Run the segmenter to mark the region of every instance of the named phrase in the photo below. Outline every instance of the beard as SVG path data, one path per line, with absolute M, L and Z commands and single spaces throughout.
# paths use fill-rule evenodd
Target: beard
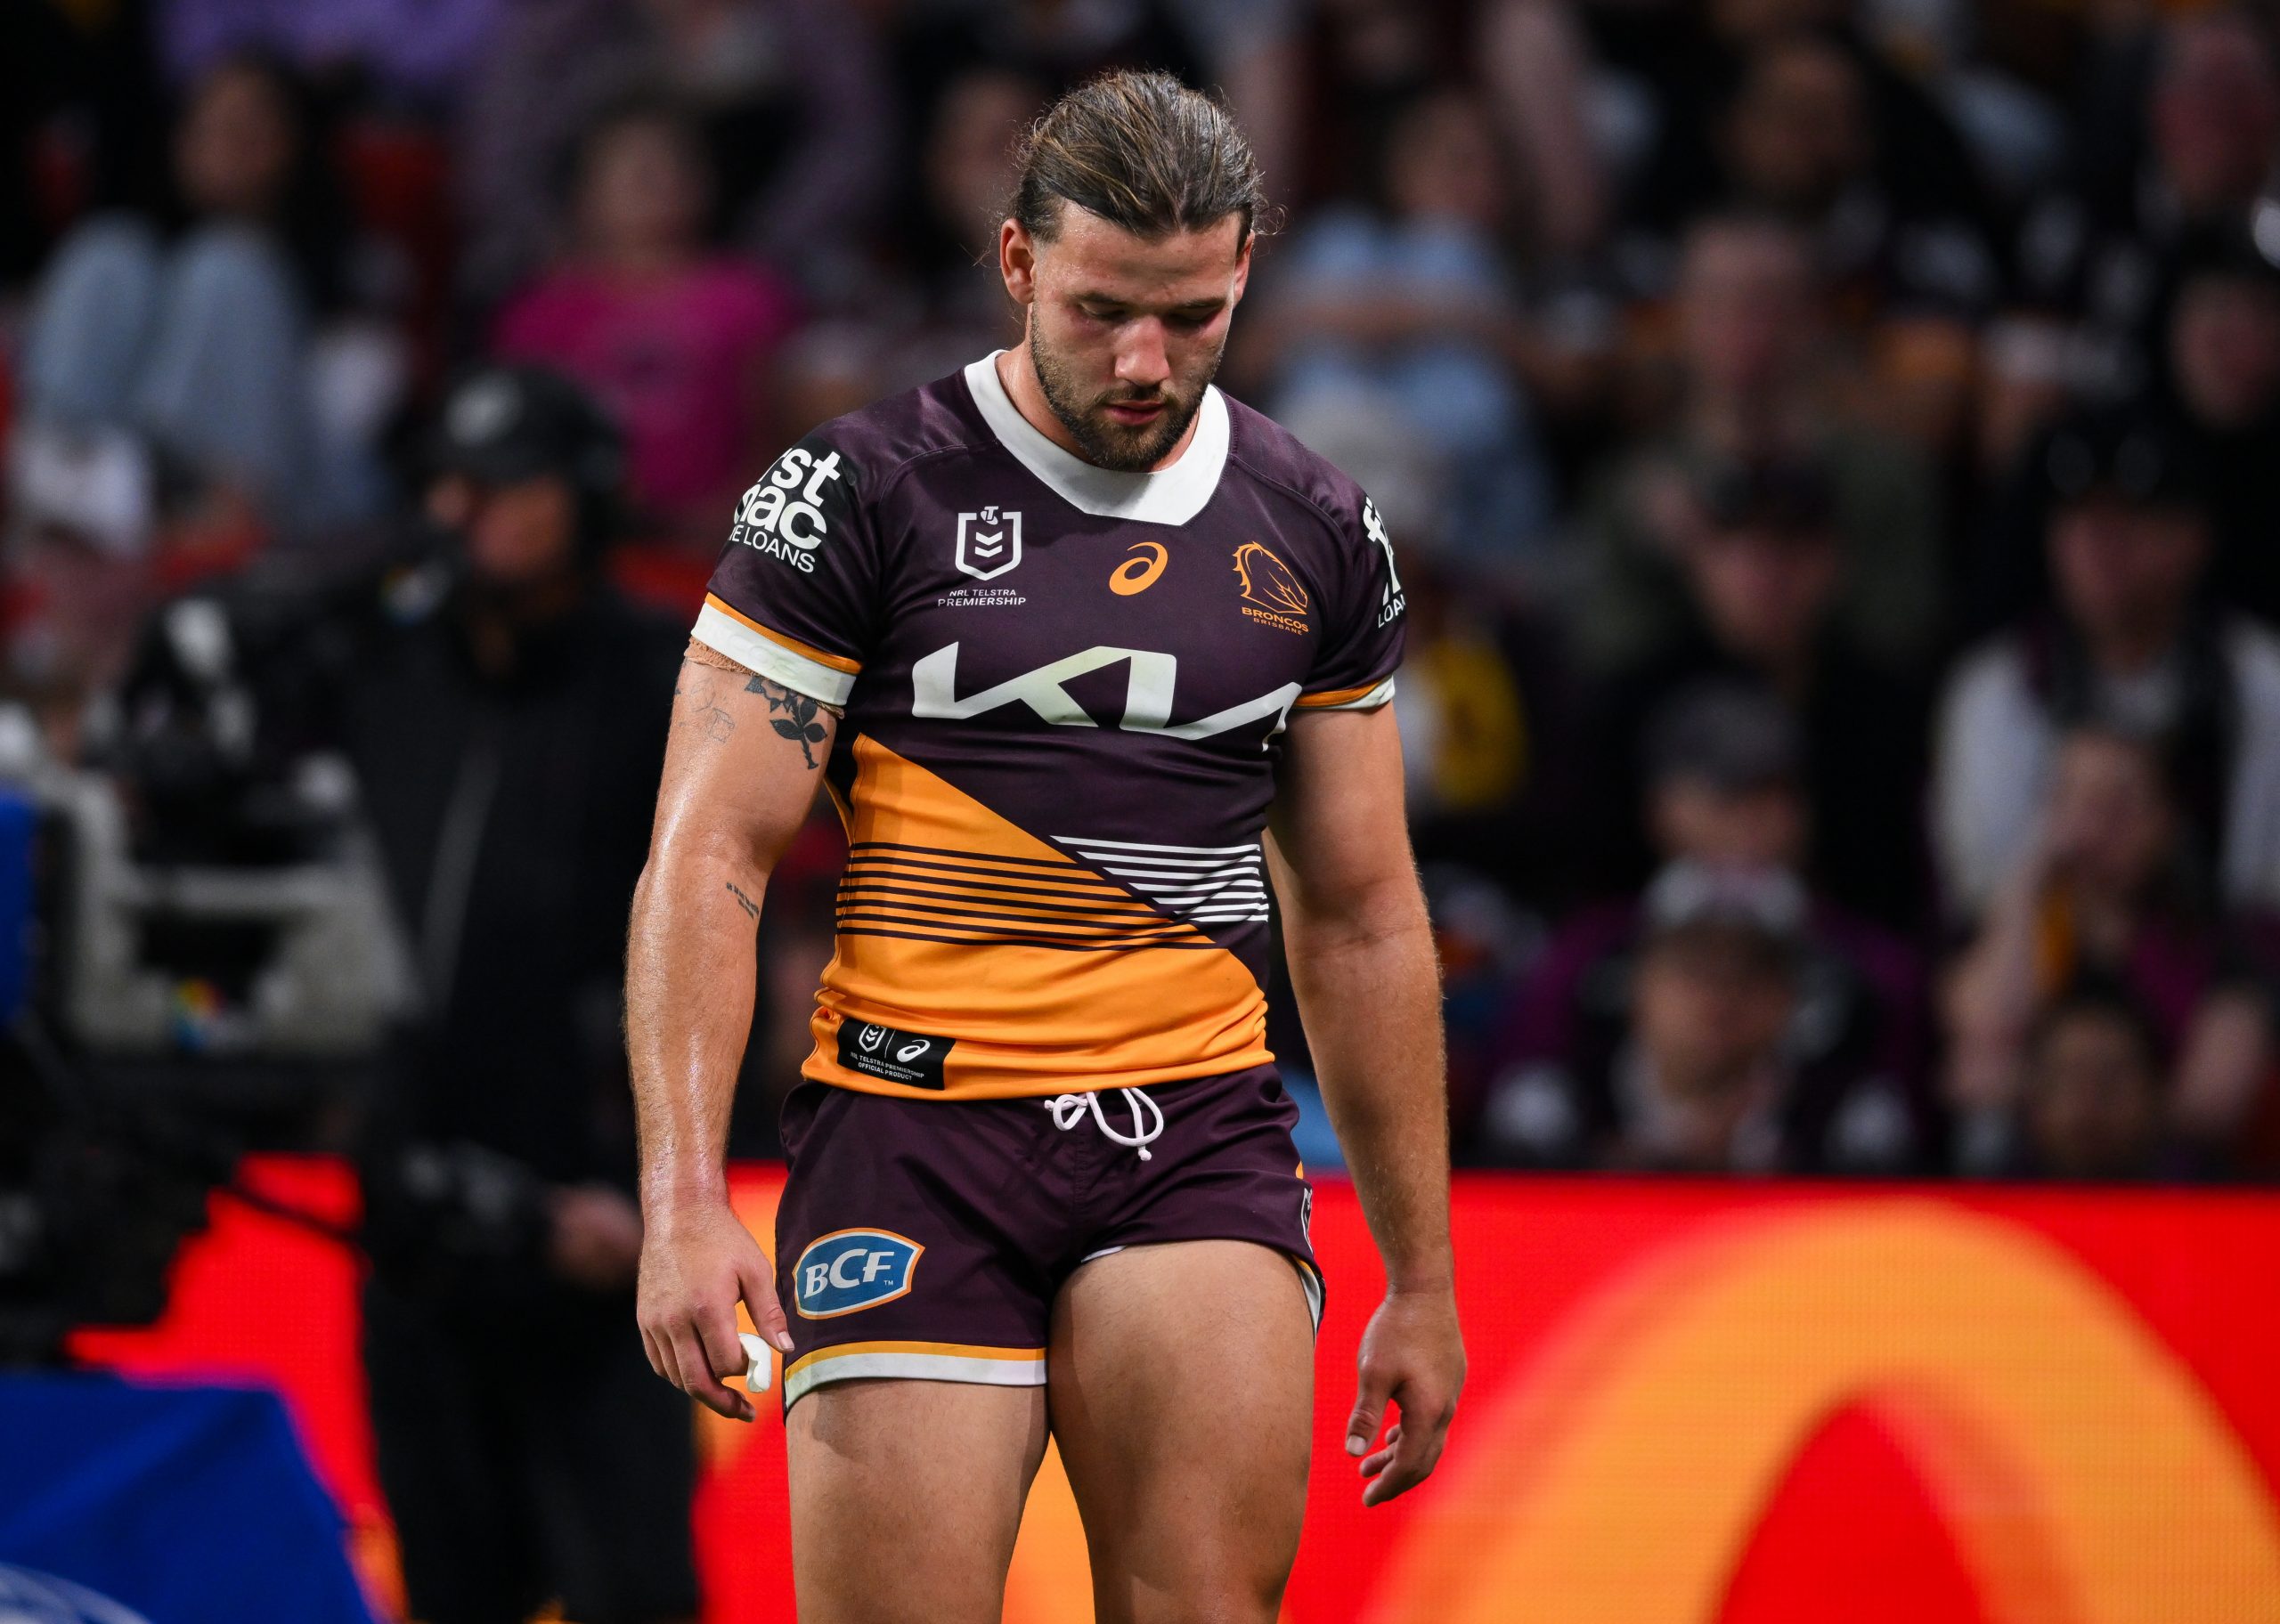
M 1188 431 L 1222 360 L 1224 345 L 1210 352 L 1193 379 L 1177 379 L 1147 394 L 1120 387 L 1087 399 L 1074 366 L 1046 343 L 1032 316 L 1029 334 L 1034 367 L 1042 392 L 1052 411 L 1077 444 L 1085 460 L 1099 467 L 1120 472 L 1148 472 L 1160 463 Z M 1165 408 L 1152 423 L 1130 426 L 1117 423 L 1104 410 L 1111 404 L 1153 403 L 1161 401 Z

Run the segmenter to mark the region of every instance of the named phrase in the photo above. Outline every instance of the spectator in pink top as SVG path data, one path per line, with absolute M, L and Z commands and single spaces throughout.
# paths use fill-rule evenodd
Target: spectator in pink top
M 615 413 L 629 439 L 633 496 L 654 529 L 673 538 L 712 539 L 751 473 L 772 453 L 761 389 L 771 356 L 799 321 L 796 297 L 785 281 L 753 262 L 711 251 L 705 243 L 710 184 L 704 150 L 688 123 L 668 104 L 642 100 L 624 103 L 598 118 L 579 147 L 574 171 L 570 250 L 556 267 L 509 303 L 498 321 L 494 346 L 503 356 L 549 362 L 590 387 Z

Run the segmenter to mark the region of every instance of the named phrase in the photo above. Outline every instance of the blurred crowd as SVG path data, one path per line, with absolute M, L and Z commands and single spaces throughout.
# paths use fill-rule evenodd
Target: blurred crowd
M 432 506 L 425 431 L 451 378 L 485 359 L 550 368 L 603 403 L 623 436 L 625 493 L 609 579 L 685 624 L 743 486 L 808 427 L 1017 337 L 993 254 L 1014 140 L 1058 89 L 1105 67 L 1157 65 L 1225 93 L 1252 135 L 1278 207 L 1219 379 L 1356 476 L 1387 519 L 1413 610 L 1399 696 L 1415 836 L 1446 964 L 1458 1159 L 1500 1166 L 2082 1178 L 2264 1178 L 2280 1167 L 2280 9 L 2046 0 L 0 0 L 1 681 L 67 751 L 124 667 L 137 622 L 183 587 L 272 559 L 350 559 Z M 770 890 L 753 1075 L 789 1083 L 830 926 L 835 850 L 821 831 Z M 1304 1039 L 1281 1009 L 1276 1044 L 1304 1086 Z

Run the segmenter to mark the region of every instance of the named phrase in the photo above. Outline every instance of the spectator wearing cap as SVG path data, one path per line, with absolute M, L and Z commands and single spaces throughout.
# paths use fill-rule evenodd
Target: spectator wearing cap
M 1818 889 L 1872 918 L 1904 928 L 1920 917 L 1924 898 L 1916 806 L 1921 794 L 1921 706 L 1912 686 L 1862 652 L 1838 609 L 1846 563 L 1836 531 L 1835 491 L 1826 469 L 1812 462 L 1706 465 L 1683 498 L 1676 554 L 1687 615 L 1681 636 L 1600 685 L 1576 758 L 1589 783 L 1577 800 L 1588 816 L 1576 840 L 1605 890 L 1639 884 L 1647 865 L 1639 773 L 1649 720 L 1673 693 L 1709 677 L 1745 682 L 1772 696 L 1794 719 L 1801 743 L 1800 777 L 1812 820 L 1804 871 Z
M 2137 397 L 2146 413 L 2162 416 L 2202 476 L 2214 553 L 2210 583 L 2217 598 L 2270 623 L 2280 622 L 2280 551 L 2270 544 L 2280 530 L 2280 489 L 2270 475 L 2280 444 L 2280 266 L 2245 223 L 2195 231 L 2180 252 L 2154 382 Z M 2055 404 L 2030 413 L 2045 426 L 2039 443 L 2032 422 L 2023 432 L 1989 516 L 1988 532 L 1960 617 L 1975 630 L 1991 629 L 2037 602 L 2047 591 L 2042 542 L 2053 492 L 2045 466 L 2049 439 L 2072 432 L 2062 394 Z M 2280 232 L 2272 232 L 2272 247 L 2280 251 Z
M 1820 1150 L 1790 1042 L 1799 1009 L 1806 902 L 1801 887 L 1777 871 L 1711 868 L 1682 862 L 1665 870 L 1646 891 L 1622 1019 L 1611 1043 L 1597 1052 L 1547 1059 L 1510 1074 L 1498 1088 L 1484 1126 L 1482 1147 L 1491 1159 L 1526 1165 L 1700 1172 L 1765 1172 L 1820 1167 Z
M 1726 212 L 1702 216 L 1687 230 L 1680 262 L 1674 308 L 1674 419 L 1618 454 L 1587 483 L 1579 514 L 1584 578 L 1576 620 L 1579 652 L 1600 673 L 1652 656 L 1685 635 L 1690 616 L 1682 554 L 1692 517 L 1689 491 L 1713 470 L 1737 464 L 1812 464 L 1829 484 L 1832 526 L 1843 563 L 1833 613 L 1851 646 L 1883 664 L 1905 669 L 1927 655 L 1939 623 L 1938 484 L 1921 459 L 1904 443 L 1866 428 L 1844 409 L 1852 388 L 1831 334 L 1830 300 L 1808 236 L 1794 224 L 1762 213 Z
M 2059 739 L 2072 727 L 2097 724 L 2161 742 L 2170 760 L 2185 824 L 2223 903 L 2234 907 L 2280 904 L 2280 637 L 2208 598 L 2211 540 L 2203 470 L 2192 445 L 2162 417 L 2121 409 L 2083 412 L 2062 424 L 2039 450 L 2035 475 L 2044 484 L 2051 605 L 1968 654 L 1951 676 L 1940 707 L 1934 742 L 1933 840 L 1947 906 L 1962 918 L 1977 916 L 2032 851 Z
M 2213 900 L 2188 843 L 2158 744 L 2112 727 L 2083 727 L 2061 739 L 2034 841 L 1999 889 L 1975 935 L 1950 969 L 1942 999 L 1949 1043 L 1946 1090 L 1966 1131 L 1959 1149 L 1966 1167 L 1997 1170 L 2016 1149 L 2011 1141 L 2039 1022 L 2072 989 L 2089 980 L 2114 987 L 2146 1014 L 2164 1053 L 2176 1056 L 2174 1087 L 2164 1087 L 2167 1133 L 2219 1154 L 2254 1109 L 2273 1054 L 2267 990 L 2280 936 L 2268 911 L 2223 907 Z
M 1926 1085 L 1924 976 L 1907 943 L 1820 897 L 1807 895 L 1800 927 L 1793 1019 L 1785 1050 L 1796 1076 L 1791 1135 L 1799 1162 L 1829 1171 L 1901 1171 L 1931 1165 L 1943 1143 L 1944 1129 Z M 1573 1093 L 1576 1078 L 1604 1074 L 1627 1032 L 1641 954 L 1651 926 L 1646 897 L 1630 897 L 1585 907 L 1559 929 L 1516 987 L 1498 1024 L 1484 1101 L 1457 1100 L 1466 1154 L 1491 1162 L 1558 1162 L 1578 1152 L 1559 1125 L 1583 1123 L 1582 1111 L 1546 1112 L 1545 1091 Z M 1799 781 L 1800 745 L 1792 719 L 1768 694 L 1746 686 L 1712 682 L 1681 693 L 1657 716 L 1648 736 L 1646 818 L 1663 861 L 1709 873 L 1794 876 L 1806 848 L 1811 815 Z
M 598 568 L 621 492 L 624 452 L 614 426 L 574 385 L 538 369 L 487 367 L 449 392 L 435 434 L 427 510 L 443 541 L 436 563 L 395 577 L 338 702 L 339 743 L 356 771 L 421 989 L 421 1019 L 372 1111 L 362 1153 L 374 1268 L 364 1295 L 364 1351 L 380 1478 L 401 1541 L 411 1613 L 429 1620 L 520 1620 L 556 1596 L 573 1618 L 659 1622 L 696 1616 L 689 1517 L 694 1470 L 688 1404 L 651 1377 L 631 1318 L 641 1228 L 620 1017 L 624 922 L 643 859 L 682 637 L 618 597 Z M 491 1202 L 528 1217 L 492 1247 L 470 1248 L 431 1204 L 437 1167 L 477 1169 Z

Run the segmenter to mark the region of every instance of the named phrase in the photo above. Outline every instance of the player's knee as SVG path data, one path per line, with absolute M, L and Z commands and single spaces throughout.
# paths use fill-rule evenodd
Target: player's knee
M 1287 1572 L 1248 1574 L 1231 1572 L 1194 1578 L 1164 1590 L 1152 1589 L 1120 1598 L 1097 1596 L 1096 1614 L 1101 1624 L 1275 1624 L 1280 1610 Z
M 1282 1577 L 1278 1575 L 1270 1582 L 1256 1581 L 1247 1584 L 1232 1584 L 1205 1594 L 1193 1617 L 1198 1624 L 1276 1624 L 1283 1589 Z

